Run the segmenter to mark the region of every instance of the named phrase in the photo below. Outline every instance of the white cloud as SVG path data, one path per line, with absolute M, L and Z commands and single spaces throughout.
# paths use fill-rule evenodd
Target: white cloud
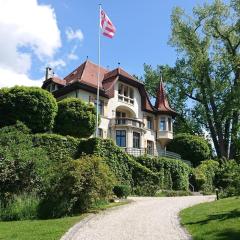
M 76 39 L 80 41 L 81 42 L 82 42 L 84 37 L 82 31 L 79 29 L 75 30 L 75 31 L 70 27 L 68 28 L 67 28 L 65 32 L 68 40 L 70 41 Z
M 57 59 L 59 60 L 55 60 L 48 63 L 50 64 L 48 64 L 51 68 L 55 69 L 59 69 L 66 66 L 66 62 L 62 59 Z
M 0 68 L 0 88 L 3 87 L 11 87 L 16 85 L 23 86 L 41 86 L 44 79 L 34 80 L 30 79 L 26 74 L 20 74 L 8 69 L 4 69 Z
M 37 0 L 0 0 L 0 44 L 1 48 L 0 61 L 0 86 L 3 86 L 3 78 L 4 80 L 4 86 L 8 86 L 6 81 L 9 81 L 9 85 L 19 84 L 19 80 L 21 85 L 37 84 L 37 82 L 33 82 L 28 76 L 28 72 L 30 69 L 33 55 L 37 56 L 41 61 L 45 61 L 47 57 L 52 59 L 57 49 L 61 47 L 60 31 L 59 31 L 55 14 L 51 6 L 38 4 Z

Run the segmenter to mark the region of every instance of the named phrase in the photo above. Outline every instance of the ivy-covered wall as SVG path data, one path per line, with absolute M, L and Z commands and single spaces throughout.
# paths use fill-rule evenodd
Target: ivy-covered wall
M 128 184 L 132 186 L 133 193 L 141 195 L 154 195 L 157 190 L 162 189 L 187 190 L 189 185 L 188 176 L 190 172 L 190 169 L 188 165 L 179 160 L 170 159 L 166 158 L 153 158 L 146 156 L 135 158 L 129 155 L 122 151 L 122 149 L 115 145 L 113 141 L 109 139 L 104 139 L 93 138 L 81 141 L 79 147 L 81 154 L 96 154 L 104 158 L 106 162 L 114 173 L 119 181 L 123 184 Z

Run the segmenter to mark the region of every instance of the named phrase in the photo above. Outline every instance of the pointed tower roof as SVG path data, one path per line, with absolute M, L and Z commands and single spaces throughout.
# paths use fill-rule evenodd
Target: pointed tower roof
M 157 95 L 155 105 L 156 110 L 160 113 L 168 114 L 174 116 L 178 115 L 177 114 L 170 106 L 168 102 L 167 96 L 165 92 L 162 80 L 161 80 L 157 91 Z

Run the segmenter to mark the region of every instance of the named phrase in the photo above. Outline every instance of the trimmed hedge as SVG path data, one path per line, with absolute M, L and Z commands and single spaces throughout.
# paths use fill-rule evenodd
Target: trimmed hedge
M 21 87 L 18 86 L 10 88 L 4 88 L 0 89 L 0 127 L 2 127 L 15 124 L 17 120 L 21 121 L 27 125 L 34 133 L 39 132 L 45 132 L 51 130 L 53 127 L 54 121 L 57 111 L 57 104 L 55 99 L 52 94 L 47 91 L 37 87 Z
M 177 190 L 188 190 L 189 186 L 189 175 L 191 171 L 191 168 L 185 163 L 180 160 L 165 158 L 164 157 L 160 158 L 155 157 L 153 158 L 146 156 L 142 156 L 135 158 L 137 162 L 138 162 L 145 166 L 149 169 L 158 174 L 159 179 L 160 183 L 160 188 L 163 189 L 172 190 L 170 189 Z
M 80 145 L 80 149 L 83 154 L 95 154 L 102 157 L 106 162 L 118 180 L 120 184 L 124 184 L 131 185 L 133 193 L 141 195 L 154 195 L 159 188 L 159 180 L 158 175 L 134 160 L 131 156 L 126 153 L 122 151 L 122 149 L 115 145 L 115 143 L 110 139 L 106 139 L 92 138 L 90 139 L 81 141 Z
M 170 152 L 171 151 L 175 152 L 181 155 L 182 159 L 188 160 L 192 162 L 193 166 L 195 166 L 195 167 L 201 163 L 201 161 L 208 159 L 211 157 L 211 150 L 209 146 L 209 144 L 203 137 L 187 134 L 179 134 L 174 137 L 174 139 L 168 144 L 167 148 Z
M 87 103 L 82 100 L 78 98 L 66 98 L 59 102 L 58 103 L 58 112 L 55 120 L 55 124 L 54 131 L 57 133 L 64 135 L 68 135 L 76 137 L 85 138 L 89 137 L 93 134 L 96 127 L 96 113 L 95 106 L 91 103 Z
M 63 160 L 69 158 L 77 159 L 79 156 L 79 144 L 81 140 L 79 138 L 75 138 L 70 136 L 64 136 L 56 134 L 50 134 L 44 133 L 46 134 L 36 134 L 32 136 L 33 143 L 34 147 L 40 147 L 44 149 L 50 159 L 55 162 L 58 163 Z

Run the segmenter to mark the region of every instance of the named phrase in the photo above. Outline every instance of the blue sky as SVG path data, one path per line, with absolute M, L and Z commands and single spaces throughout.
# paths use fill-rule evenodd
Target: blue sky
M 19 19 L 23 18 L 24 12 L 30 9 L 35 9 L 33 14 L 20 25 L 15 24 L 17 29 L 21 29 L 35 21 L 36 28 L 30 26 L 27 31 L 37 31 L 36 29 L 41 28 L 45 29 L 46 33 L 42 29 L 42 34 L 38 36 L 38 33 L 21 35 L 14 38 L 16 49 L 16 53 L 19 58 L 17 62 L 14 63 L 17 67 L 13 68 L 10 64 L 15 60 L 9 61 L 8 65 L 4 63 L 4 59 L 0 61 L 0 75 L 1 73 L 1 68 L 4 64 L 17 74 L 21 74 L 30 79 L 41 81 L 44 75 L 44 69 L 46 65 L 52 65 L 55 69 L 55 73 L 62 78 L 88 58 L 97 64 L 98 42 L 98 7 L 99 1 L 67 0 L 8 0 L 13 3 L 22 2 L 18 9 Z M 127 1 L 118 1 L 102 0 L 101 3 L 103 8 L 116 27 L 117 31 L 114 39 L 109 39 L 105 37 L 101 37 L 101 65 L 112 69 L 117 67 L 119 61 L 121 67 L 132 74 L 143 75 L 143 64 L 146 63 L 155 66 L 158 64 L 168 64 L 173 65 L 177 56 L 175 50 L 167 44 L 171 30 L 170 16 L 173 8 L 177 6 L 184 8 L 186 12 L 191 13 L 192 8 L 198 4 L 202 4 L 207 1 L 201 0 L 190 0 L 180 1 L 174 0 L 162 1 L 158 0 L 139 1 L 135 0 Z M 6 0 L 0 0 L 0 7 L 5 11 L 11 10 L 10 6 L 4 6 Z M 7 22 L 0 19 L 0 32 Z M 9 39 L 5 41 L 13 41 L 9 34 Z M 24 85 L 25 78 L 22 78 L 22 84 Z M 30 8 L 30 2 L 35 5 Z M 25 35 L 31 36 L 26 40 Z M 46 44 L 48 51 L 43 48 Z M 19 70 L 17 64 L 23 65 L 23 67 L 19 66 Z M 18 44 L 16 39 L 20 39 Z M 24 61 L 20 61 L 23 57 Z

